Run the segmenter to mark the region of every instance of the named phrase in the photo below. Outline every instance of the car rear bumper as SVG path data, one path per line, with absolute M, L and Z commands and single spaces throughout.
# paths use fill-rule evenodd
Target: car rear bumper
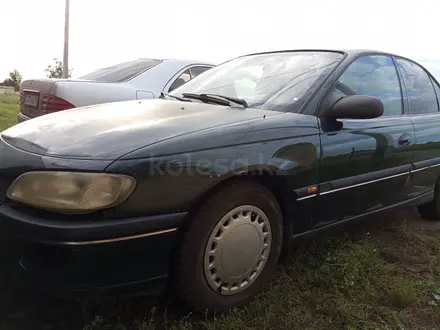
M 19 112 L 17 116 L 17 119 L 18 123 L 29 120 L 30 118 L 31 120 L 31 118 L 27 116 L 20 112 Z
M 3 260 L 8 265 L 2 269 L 8 269 L 20 283 L 46 293 L 67 296 L 102 296 L 139 293 L 156 294 L 161 293 L 167 282 L 170 261 L 178 227 L 187 213 L 181 213 L 147 217 L 91 221 L 75 223 L 61 219 L 51 220 L 28 215 L 4 204 L 0 209 L 1 233 L 8 236 L 8 240 L 2 240 L 3 251 L 11 251 Z

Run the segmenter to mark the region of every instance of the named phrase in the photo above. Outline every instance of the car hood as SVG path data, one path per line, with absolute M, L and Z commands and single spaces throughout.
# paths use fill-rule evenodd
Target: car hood
M 18 124 L 2 132 L 1 136 L 4 141 L 14 147 L 25 151 L 48 156 L 84 159 L 113 160 L 140 148 L 195 132 L 212 128 L 276 115 L 281 113 L 272 111 L 235 107 L 227 107 L 195 102 L 185 102 L 157 99 L 153 100 L 119 102 L 83 107 L 43 116 Z

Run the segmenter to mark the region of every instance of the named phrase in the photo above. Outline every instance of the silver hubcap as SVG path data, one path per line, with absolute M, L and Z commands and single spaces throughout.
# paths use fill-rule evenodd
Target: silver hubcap
M 204 270 L 207 281 L 212 288 L 223 295 L 231 295 L 236 294 L 248 288 L 258 277 L 266 264 L 269 254 L 271 246 L 271 228 L 270 223 L 263 211 L 256 207 L 249 205 L 245 205 L 236 208 L 227 213 L 218 223 L 211 234 L 208 240 L 205 251 L 204 260 Z

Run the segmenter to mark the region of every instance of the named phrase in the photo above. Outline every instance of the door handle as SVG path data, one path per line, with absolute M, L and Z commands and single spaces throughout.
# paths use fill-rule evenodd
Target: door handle
M 410 134 L 406 133 L 399 137 L 398 141 L 398 145 L 401 146 L 407 146 L 411 144 L 412 140 L 412 136 Z

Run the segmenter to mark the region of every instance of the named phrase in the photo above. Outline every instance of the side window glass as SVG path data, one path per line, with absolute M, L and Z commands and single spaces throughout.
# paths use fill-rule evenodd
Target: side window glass
M 191 80 L 190 70 L 189 69 L 185 71 L 172 83 L 172 84 L 169 89 L 169 92 L 181 86 L 190 80 Z
M 407 88 L 409 101 L 410 105 L 411 113 L 416 114 L 422 114 L 438 112 L 438 107 L 437 100 L 433 85 L 429 76 L 420 66 L 410 61 L 402 59 L 397 59 L 398 65 L 402 73 L 406 88 Z
M 392 57 L 380 55 L 374 55 L 372 56 L 365 56 L 358 59 L 351 64 L 338 80 L 335 85 L 336 92 L 342 96 L 352 95 L 356 94 L 361 95 L 373 96 L 381 100 L 384 106 L 384 112 L 383 116 L 388 116 L 401 115 L 403 111 L 401 91 L 399 80 L 396 68 L 393 62 Z
M 202 66 L 196 66 L 189 69 L 191 70 L 191 74 L 192 78 L 193 78 L 206 71 L 209 69 L 210 69 L 210 67 Z

